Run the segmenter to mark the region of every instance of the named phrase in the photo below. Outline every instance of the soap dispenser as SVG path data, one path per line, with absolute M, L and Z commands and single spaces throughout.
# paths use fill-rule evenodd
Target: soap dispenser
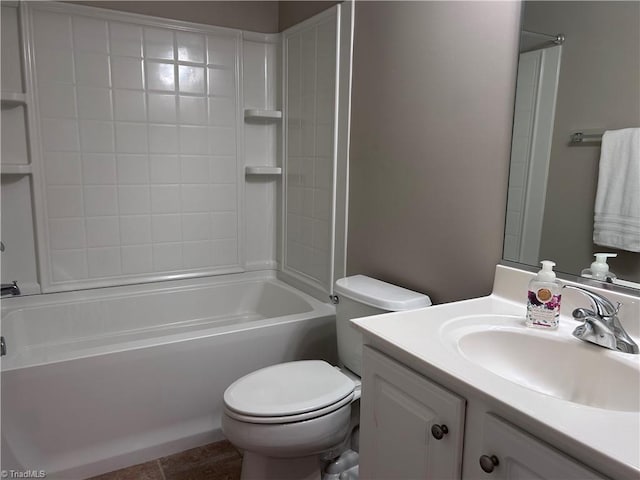
M 609 283 L 614 283 L 614 281 L 617 277 L 614 273 L 609 270 L 609 266 L 607 263 L 607 258 L 613 258 L 617 256 L 617 253 L 594 253 L 595 259 L 589 268 L 582 270 L 581 275 L 583 277 L 598 280 Z
M 533 279 L 529 282 L 526 321 L 526 325 L 530 327 L 553 329 L 557 328 L 559 323 L 559 316 L 561 297 L 561 284 L 556 280 L 556 276 L 553 270 L 555 263 L 547 260 L 541 261 L 542 268 Z

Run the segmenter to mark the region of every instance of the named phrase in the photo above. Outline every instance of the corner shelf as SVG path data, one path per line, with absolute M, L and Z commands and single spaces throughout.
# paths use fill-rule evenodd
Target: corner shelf
M 244 114 L 245 120 L 255 119 L 256 120 L 278 120 L 282 118 L 282 111 L 278 110 L 256 109 L 245 109 Z
M 27 103 L 26 95 L 24 93 L 2 92 L 1 95 L 1 101 L 2 107 L 14 108 L 15 107 L 28 104 Z
M 5 175 L 31 175 L 33 171 L 31 164 L 2 164 L 0 167 L 0 174 Z
M 274 176 L 278 176 L 282 174 L 282 167 L 256 166 L 245 166 L 245 175 L 255 175 L 268 176 L 266 175 Z

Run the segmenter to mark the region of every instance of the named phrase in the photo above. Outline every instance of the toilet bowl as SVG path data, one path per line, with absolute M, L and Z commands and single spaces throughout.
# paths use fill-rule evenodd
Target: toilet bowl
M 304 360 L 273 365 L 253 372 L 237 380 L 226 389 L 224 396 L 223 431 L 230 442 L 244 451 L 241 479 L 287 480 L 320 480 L 323 464 L 347 450 L 353 428 L 358 425 L 358 408 L 353 408 L 360 397 L 360 382 L 362 347 L 362 336 L 348 323 L 351 318 L 430 306 L 431 302 L 428 296 L 414 292 L 361 275 L 341 279 L 336 282 L 334 292 L 340 298 L 336 308 L 338 347 L 340 369 L 322 360 Z
M 351 405 L 356 394 L 356 382 L 323 360 L 313 360 L 283 363 L 258 370 L 234 382 L 224 393 L 225 410 L 223 420 L 223 429 L 232 443 L 243 450 L 260 452 L 268 456 L 287 457 L 306 456 L 323 452 L 343 442 L 348 432 Z

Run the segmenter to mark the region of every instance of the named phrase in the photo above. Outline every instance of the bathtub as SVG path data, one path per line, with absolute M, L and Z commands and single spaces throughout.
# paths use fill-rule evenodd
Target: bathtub
M 322 303 L 282 282 L 271 272 L 252 273 L 7 299 L 2 301 L 2 332 L 7 344 L 7 355 L 2 358 L 2 470 L 43 470 L 49 478 L 75 479 L 87 477 L 167 455 L 223 438 L 220 426 L 223 391 L 237 378 L 255 369 L 280 362 L 314 357 L 335 361 L 335 311 L 332 305 Z

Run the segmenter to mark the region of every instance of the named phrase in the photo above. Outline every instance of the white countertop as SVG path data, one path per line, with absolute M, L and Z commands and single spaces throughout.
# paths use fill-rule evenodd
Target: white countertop
M 442 374 L 511 407 L 524 426 L 534 424 L 545 431 L 544 439 L 564 450 L 568 444 L 574 443 L 572 450 L 584 452 L 589 465 L 606 473 L 617 472 L 626 477 L 640 478 L 640 404 L 637 411 L 607 410 L 570 402 L 522 386 L 498 375 L 467 359 L 445 332 L 450 320 L 470 315 L 487 315 L 504 326 L 522 328 L 525 314 L 526 285 L 532 274 L 498 265 L 493 295 L 486 297 L 434 306 L 412 311 L 386 314 L 354 320 L 353 325 L 366 336 L 392 348 L 395 359 L 408 364 L 423 363 L 431 372 L 435 368 Z M 640 372 L 640 356 L 616 352 L 588 344 L 572 337 L 571 333 L 578 323 L 569 315 L 575 306 L 588 306 L 588 301 L 575 291 L 565 290 L 563 294 L 563 305 L 559 328 L 554 331 L 536 331 L 531 334 L 562 337 L 600 350 L 603 356 L 615 356 L 615 360 L 626 363 Z M 637 343 L 640 325 L 640 303 L 638 297 L 599 290 L 611 300 L 624 302 L 620 318 L 628 332 Z M 554 365 L 545 365 L 542 357 L 541 368 L 554 368 Z M 576 364 L 575 369 L 580 369 L 582 365 Z

